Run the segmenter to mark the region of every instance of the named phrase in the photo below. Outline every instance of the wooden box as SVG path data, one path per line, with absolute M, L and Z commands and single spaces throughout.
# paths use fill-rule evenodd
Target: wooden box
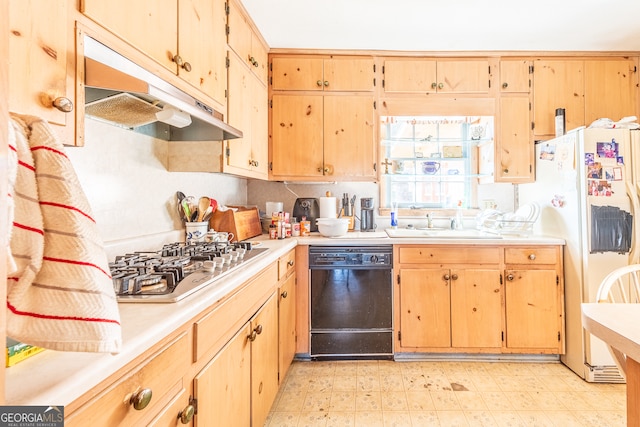
M 241 241 L 262 234 L 262 229 L 258 209 L 254 207 L 250 208 L 239 206 L 228 206 L 231 208 L 237 208 L 237 211 L 232 210 L 220 211 L 215 211 L 210 219 L 210 227 L 217 231 L 223 231 L 233 233 L 234 237 L 232 241 Z

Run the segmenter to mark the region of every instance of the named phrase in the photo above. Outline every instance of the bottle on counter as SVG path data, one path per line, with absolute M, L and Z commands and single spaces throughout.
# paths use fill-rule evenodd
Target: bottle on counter
M 397 203 L 392 201 L 391 206 L 391 214 L 390 212 L 391 218 L 391 228 L 396 229 L 398 225 L 397 207 Z
M 299 237 L 300 235 L 300 223 L 297 222 L 297 218 L 293 217 L 292 219 L 291 226 L 291 233 L 292 237 Z

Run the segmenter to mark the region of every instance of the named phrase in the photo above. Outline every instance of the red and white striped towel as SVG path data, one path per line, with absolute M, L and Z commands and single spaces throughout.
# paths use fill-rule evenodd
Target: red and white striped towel
M 63 145 L 55 139 L 48 124 L 38 117 L 12 115 L 9 136 L 10 161 L 18 164 L 9 166 L 9 200 L 15 206 L 9 216 L 11 220 L 9 266 L 14 265 L 7 278 L 7 335 L 22 342 L 60 351 L 103 352 L 116 353 L 120 351 L 122 342 L 119 311 L 108 266 L 107 257 L 87 200 L 69 158 L 65 154 Z M 15 182 L 12 181 L 12 167 L 15 171 Z

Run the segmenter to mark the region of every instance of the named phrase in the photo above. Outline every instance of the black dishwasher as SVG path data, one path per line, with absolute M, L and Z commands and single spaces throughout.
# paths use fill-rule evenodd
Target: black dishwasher
M 392 245 L 379 245 L 377 246 L 309 246 L 310 288 L 310 355 L 312 359 L 391 359 L 393 355 L 393 324 Z

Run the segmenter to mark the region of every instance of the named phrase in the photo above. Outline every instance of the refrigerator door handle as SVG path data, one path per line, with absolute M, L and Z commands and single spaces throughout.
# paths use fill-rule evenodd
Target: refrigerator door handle
M 640 250 L 640 243 L 637 237 L 638 231 L 638 225 L 640 222 L 639 214 L 640 216 L 640 183 L 638 183 L 634 186 L 630 181 L 626 181 L 625 185 L 628 196 L 630 200 L 631 214 L 633 219 L 633 223 L 631 248 L 632 248 L 629 254 L 629 264 L 635 264 L 639 262 L 640 258 L 639 254 Z

